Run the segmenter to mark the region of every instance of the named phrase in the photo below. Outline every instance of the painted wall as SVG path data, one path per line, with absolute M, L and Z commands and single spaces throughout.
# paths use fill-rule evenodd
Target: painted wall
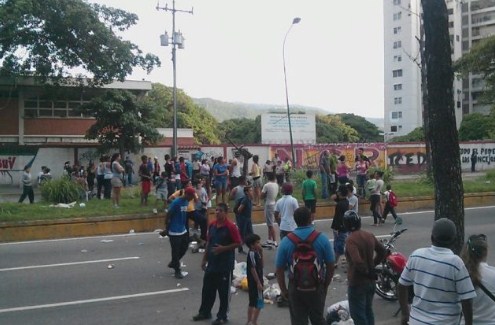
M 427 168 L 426 162 L 425 145 L 421 143 L 377 143 L 373 144 L 339 144 L 299 145 L 295 146 L 296 155 L 299 168 L 317 169 L 320 156 L 325 149 L 334 152 L 337 156 L 344 155 L 348 164 L 353 166 L 355 154 L 358 148 L 363 148 L 365 155 L 369 157 L 373 165 L 383 168 L 392 168 L 396 174 L 407 174 L 418 173 Z M 49 167 L 53 176 L 58 177 L 62 176 L 64 161 L 70 161 L 72 165 L 76 159 L 80 165 L 87 166 L 90 160 L 97 162 L 100 158 L 95 148 L 35 148 L 27 147 L 20 147 L 15 151 L 0 147 L 0 184 L 18 184 L 25 165 L 32 162 L 32 175 L 37 175 L 43 165 Z M 468 172 L 471 167 L 470 159 L 472 152 L 476 151 L 478 156 L 476 166 L 476 171 L 484 171 L 495 168 L 495 142 L 471 142 L 460 144 L 461 169 Z M 179 155 L 191 160 L 195 157 L 206 159 L 213 157 L 223 156 L 228 160 L 233 158 L 236 151 L 234 146 L 204 146 L 198 147 L 192 146 L 179 148 Z M 254 155 L 258 155 L 260 164 L 262 166 L 277 153 L 282 160 L 291 156 L 291 148 L 287 145 L 254 145 L 243 147 Z M 136 170 L 142 154 L 152 157 L 158 157 L 159 164 L 163 167 L 165 154 L 170 154 L 170 148 L 158 147 L 148 147 L 138 154 L 130 154 L 129 157 L 134 161 Z M 252 160 L 249 160 L 248 168 L 252 167 Z M 243 162 L 241 157 L 239 162 Z

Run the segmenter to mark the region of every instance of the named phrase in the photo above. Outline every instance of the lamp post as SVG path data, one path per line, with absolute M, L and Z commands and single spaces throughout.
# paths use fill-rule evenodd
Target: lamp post
M 156 9 L 159 10 L 170 11 L 172 14 L 172 36 L 170 39 L 166 31 L 160 37 L 161 46 L 168 46 L 170 40 L 173 46 L 172 51 L 173 73 L 173 134 L 172 157 L 177 156 L 178 152 L 177 127 L 177 97 L 176 74 L 176 52 L 177 46 L 180 50 L 184 48 L 184 38 L 181 32 L 176 32 L 175 27 L 176 27 L 175 20 L 175 13 L 178 12 L 193 14 L 193 10 L 180 10 L 175 8 L 175 0 L 173 0 L 172 4 L 172 8 L 168 8 L 168 6 L 166 3 L 165 7 L 160 7 L 157 3 Z
M 297 165 L 297 160 L 294 149 L 293 137 L 291 124 L 290 109 L 288 93 L 287 78 L 286 68 L 285 55 L 285 46 L 287 37 L 289 33 L 293 26 L 294 25 L 299 23 L 301 19 L 302 18 L 296 17 L 295 17 L 292 22 L 284 38 L 283 45 L 283 65 L 285 85 L 286 104 L 287 108 L 288 125 L 289 129 L 290 140 L 291 148 L 292 160 L 294 167 L 294 169 Z

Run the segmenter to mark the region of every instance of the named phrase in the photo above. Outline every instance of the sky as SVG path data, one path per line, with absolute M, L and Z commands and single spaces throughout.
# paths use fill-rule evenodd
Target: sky
M 187 95 L 196 98 L 212 98 L 220 101 L 280 105 L 285 106 L 286 101 L 283 66 L 283 40 L 292 23 L 293 17 L 301 17 L 300 23 L 292 26 L 285 43 L 285 56 L 289 101 L 291 105 L 302 105 L 320 108 L 332 113 L 352 113 L 366 117 L 383 117 L 383 0 L 180 0 L 176 0 L 176 9 L 193 10 L 193 14 L 176 12 L 176 30 L 180 30 L 185 38 L 185 49 L 177 49 L 177 87 L 184 90 Z M 137 24 L 121 34 L 122 38 L 137 44 L 144 53 L 150 52 L 160 57 L 163 64 L 149 75 L 138 69 L 127 79 L 147 80 L 173 86 L 173 74 L 171 56 L 171 47 L 160 47 L 160 36 L 165 30 L 172 35 L 172 13 L 156 10 L 157 0 L 90 0 L 99 3 L 138 14 L 139 20 Z M 172 0 L 159 0 L 159 5 L 172 7 Z

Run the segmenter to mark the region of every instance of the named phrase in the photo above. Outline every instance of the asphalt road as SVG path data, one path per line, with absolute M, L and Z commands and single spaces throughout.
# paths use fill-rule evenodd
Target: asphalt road
M 112 236 L 0 244 L 0 324 L 87 324 L 193 324 L 191 317 L 197 313 L 201 298 L 202 274 L 200 267 L 201 254 L 187 253 L 183 261 L 188 277 L 177 281 L 166 266 L 170 259 L 170 247 L 167 239 L 159 239 L 157 233 Z M 433 212 L 403 213 L 404 227 L 409 229 L 397 242 L 396 249 L 409 255 L 415 248 L 429 246 Z M 493 220 L 495 207 L 466 208 L 466 234 L 483 233 L 487 235 L 490 247 L 495 247 L 495 224 Z M 399 305 L 394 302 L 387 302 L 375 295 L 374 305 L 376 324 L 398 324 L 400 319 L 392 317 Z M 247 292 L 239 291 L 231 296 L 230 325 L 246 324 Z M 289 324 L 288 308 L 279 308 L 275 305 L 266 305 L 259 319 L 259 324 Z M 346 299 L 346 283 L 343 269 L 339 268 L 327 295 L 327 306 L 335 302 Z M 363 220 L 364 228 L 380 236 L 387 236 L 393 228 L 389 222 L 380 228 L 371 227 L 372 220 L 367 216 Z M 274 251 L 265 251 L 265 274 L 273 271 Z M 329 234 L 330 221 L 318 221 L 316 228 Z M 266 225 L 255 226 L 255 232 L 266 238 Z M 490 250 L 488 264 L 495 264 L 495 250 Z M 215 316 L 218 306 L 216 302 L 213 311 Z M 245 256 L 237 256 L 244 262 Z M 196 324 L 209 324 L 209 322 L 199 322 Z

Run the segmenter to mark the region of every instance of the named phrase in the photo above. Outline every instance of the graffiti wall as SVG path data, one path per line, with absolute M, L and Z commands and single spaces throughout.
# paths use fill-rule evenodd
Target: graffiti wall
M 328 150 L 338 156 L 344 155 L 349 166 L 353 166 L 356 153 L 358 148 L 362 148 L 364 153 L 374 166 L 393 169 L 396 174 L 409 174 L 421 172 L 427 168 L 425 144 L 420 143 L 371 143 L 366 144 L 338 144 L 294 145 L 298 168 L 317 169 L 320 157 L 323 151 Z M 43 165 L 50 168 L 53 177 L 60 177 L 63 172 L 63 165 L 65 161 L 77 161 L 83 166 L 87 166 L 90 160 L 97 162 L 100 157 L 95 148 L 62 148 L 0 147 L 0 184 L 9 184 L 18 185 L 25 165 L 32 164 L 32 174 L 37 175 Z M 475 161 L 475 171 L 484 171 L 495 168 L 495 142 L 468 142 L 460 144 L 460 151 L 461 167 L 463 171 L 470 171 L 472 166 L 472 157 Z M 224 156 L 228 160 L 234 157 L 237 151 L 235 147 L 218 145 L 186 148 L 179 149 L 179 155 L 191 160 L 196 157 L 203 159 L 209 159 L 213 157 Z M 243 147 L 254 155 L 258 155 L 261 167 L 277 153 L 282 160 L 293 157 L 290 145 L 253 145 Z M 163 167 L 165 154 L 170 153 L 170 148 L 156 147 L 150 147 L 137 154 L 129 154 L 130 158 L 138 165 L 142 154 L 153 157 L 158 157 L 159 162 Z M 253 160 L 249 160 L 249 169 Z
M 297 165 L 299 168 L 318 169 L 319 159 L 324 150 L 328 150 L 332 154 L 334 154 L 338 157 L 344 155 L 349 166 L 353 166 L 358 148 L 362 148 L 364 153 L 370 160 L 372 165 L 375 166 L 385 168 L 385 145 L 380 143 L 372 144 L 352 144 L 330 144 L 295 146 L 295 152 L 297 159 Z M 283 146 L 271 145 L 271 156 L 273 157 L 276 152 L 281 160 L 292 157 L 291 146 Z

